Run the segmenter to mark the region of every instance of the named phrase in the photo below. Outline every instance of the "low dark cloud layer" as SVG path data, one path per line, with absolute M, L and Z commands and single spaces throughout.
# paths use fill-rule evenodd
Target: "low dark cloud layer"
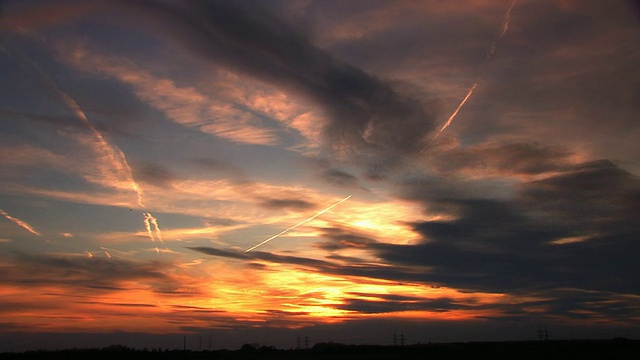
M 378 254 L 391 263 L 429 266 L 432 270 L 425 275 L 425 279 L 462 288 L 492 292 L 517 292 L 569 287 L 577 287 L 586 291 L 606 291 L 632 294 L 637 292 L 635 280 L 627 275 L 639 270 L 635 258 L 639 255 L 634 244 L 640 233 L 640 211 L 637 200 L 640 189 L 640 180 L 608 161 L 581 164 L 572 170 L 541 180 L 520 184 L 514 200 L 492 200 L 437 198 L 437 194 L 431 194 L 429 201 L 441 203 L 443 208 L 454 209 L 455 221 L 432 221 L 415 224 L 415 230 L 422 234 L 425 240 L 421 244 L 409 246 L 377 244 Z M 412 192 L 422 192 L 421 187 L 413 187 Z
M 416 298 L 409 301 L 402 301 L 387 299 L 381 299 L 377 301 L 358 299 L 352 299 L 337 307 L 341 309 L 355 311 L 362 313 L 376 314 L 403 311 L 419 311 L 442 312 L 447 312 L 452 310 L 473 308 L 474 307 L 466 304 L 458 303 L 452 299 L 443 298 L 431 299 Z
M 134 281 L 138 280 L 150 283 L 172 283 L 172 279 L 165 273 L 167 265 L 160 262 L 142 262 L 108 258 L 92 257 L 77 255 L 64 255 L 19 253 L 12 258 L 6 259 L 4 268 L 7 272 L 11 271 L 12 277 L 1 280 L 6 284 L 17 282 L 23 285 L 41 286 L 46 285 L 62 285 L 110 291 L 115 290 L 127 290 L 127 281 Z
M 502 177 L 519 176 L 539 176 L 547 173 L 568 170 L 575 165 L 570 157 L 574 154 L 565 149 L 545 145 L 539 142 L 526 143 L 520 142 L 507 142 L 503 143 L 485 143 L 475 146 L 436 149 L 426 155 L 429 168 L 444 174 L 466 174 L 478 176 Z
M 356 187 L 358 184 L 358 178 L 350 173 L 336 169 L 327 169 L 322 176 L 325 180 L 331 184 L 338 186 L 345 187 Z
M 335 227 L 322 229 L 322 236 L 326 241 L 317 244 L 318 247 L 324 250 L 331 251 L 338 251 L 344 249 L 355 248 L 363 249 L 377 242 L 375 240 L 365 234 L 359 233 L 351 229 L 345 229 L 337 226 Z
M 173 182 L 179 179 L 178 175 L 173 172 L 164 166 L 155 163 L 137 162 L 132 168 L 134 176 L 136 180 L 156 187 L 167 189 L 171 188 Z
M 266 208 L 275 209 L 291 209 L 301 211 L 312 209 L 314 206 L 313 204 L 307 201 L 298 199 L 264 199 L 260 204 Z

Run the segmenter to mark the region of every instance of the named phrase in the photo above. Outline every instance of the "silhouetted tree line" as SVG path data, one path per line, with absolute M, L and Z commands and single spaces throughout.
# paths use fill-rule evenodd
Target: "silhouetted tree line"
M 618 338 L 610 340 L 562 340 L 540 341 L 440 343 L 419 344 L 400 346 L 352 345 L 330 342 L 318 343 L 309 349 L 278 349 L 272 346 L 262 346 L 255 344 L 245 344 L 238 350 L 206 350 L 200 351 L 159 349 L 135 349 L 119 345 L 115 345 L 98 349 L 72 349 L 49 351 L 40 350 L 34 351 L 0 353 L 0 360 L 121 360 L 130 359 L 143 360 L 147 359 L 170 360 L 258 359 L 263 360 L 277 359 L 306 360 L 326 360 L 427 359 L 472 359 L 485 358 L 498 359 L 529 358 L 547 356 L 562 357 L 579 356 L 584 359 L 614 359 L 636 357 L 640 354 L 640 340 Z

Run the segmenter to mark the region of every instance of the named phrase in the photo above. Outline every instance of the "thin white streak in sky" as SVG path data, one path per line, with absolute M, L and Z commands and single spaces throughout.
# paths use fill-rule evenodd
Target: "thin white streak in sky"
M 151 222 L 155 229 L 156 235 L 159 241 L 164 244 L 164 243 L 158 221 L 154 216 L 149 213 L 146 213 L 149 215 Z
M 478 84 L 477 80 L 471 87 L 464 98 L 458 106 L 445 123 L 435 135 L 420 151 L 421 152 L 428 146 L 450 125 L 461 109 L 474 92 Z
M 93 135 L 94 141 L 92 145 L 96 153 L 106 158 L 112 169 L 118 174 L 123 177 L 128 185 L 137 195 L 137 203 L 141 208 L 145 208 L 143 200 L 143 192 L 141 188 L 134 179 L 133 174 L 125 155 L 115 144 L 110 144 L 95 127 L 89 120 L 84 112 L 74 98 L 63 90 L 49 74 L 32 59 L 17 48 L 14 52 L 23 67 L 27 64 L 38 74 L 47 87 L 59 96 L 67 107 L 72 111 L 74 115 L 86 125 Z M 149 213 L 144 213 L 144 224 L 151 240 L 155 242 L 157 238 L 164 245 L 157 219 Z M 0 50 L 9 55 L 13 54 L 5 47 L 0 45 Z M 39 236 L 40 234 L 31 228 L 19 225 Z M 155 247 L 156 252 L 159 252 L 159 248 Z M 152 230 L 151 225 L 155 228 Z
M 349 195 L 349 196 L 326 208 L 312 216 L 300 222 L 295 225 L 288 228 L 275 235 L 272 236 L 258 244 L 246 250 L 245 249 L 245 253 L 251 251 L 268 242 L 282 235 L 283 235 L 291 230 L 300 226 L 331 210 L 333 208 L 339 205 L 349 199 L 353 195 Z
M 509 28 L 509 26 L 511 19 L 511 12 L 517 1 L 518 0 L 513 0 L 510 5 L 506 13 L 504 18 L 502 31 L 498 39 L 502 38 L 505 35 Z
M 492 57 L 496 50 L 497 43 L 508 31 L 511 19 L 511 12 L 517 1 L 518 0 L 513 0 L 505 13 L 502 24 L 501 31 L 497 38 L 493 41 L 487 53 L 487 58 Z
M 144 212 L 143 215 L 143 222 L 149 238 L 154 243 L 157 241 L 164 244 L 158 222 L 156 218 L 148 212 Z M 156 253 L 160 253 L 160 249 L 156 246 L 154 249 Z M 166 245 L 165 248 L 166 250 Z
M 24 221 L 17 218 L 13 217 L 6 212 L 4 210 L 0 209 L 0 214 L 10 221 L 26 230 L 35 235 L 40 236 L 42 235 L 30 225 Z
M 420 153 L 434 141 L 452 122 L 462 108 L 474 92 L 479 83 L 479 79 L 474 82 L 464 98 L 442 127 L 440 129 L 431 139 L 419 152 Z M 511 17 L 512 10 L 518 0 L 512 0 L 508 8 L 505 13 L 502 24 L 501 31 L 498 36 L 491 44 L 487 53 L 487 59 L 491 58 L 494 54 L 497 46 L 497 42 L 504 37 L 508 30 L 510 25 Z
M 10 51 L 4 46 L 0 46 L 0 50 L 9 55 L 15 54 L 22 66 L 26 68 L 25 64 L 29 65 L 31 69 L 35 71 L 46 85 L 50 89 L 60 97 L 64 103 L 73 113 L 78 118 L 89 128 L 95 140 L 93 144 L 94 150 L 109 161 L 109 165 L 117 171 L 115 172 L 125 178 L 128 185 L 137 195 L 137 202 L 140 207 L 144 207 L 143 200 L 143 193 L 141 188 L 135 181 L 130 167 L 123 152 L 115 145 L 108 142 L 89 120 L 78 104 L 69 94 L 62 90 L 55 80 L 41 67 L 30 57 L 17 48 Z

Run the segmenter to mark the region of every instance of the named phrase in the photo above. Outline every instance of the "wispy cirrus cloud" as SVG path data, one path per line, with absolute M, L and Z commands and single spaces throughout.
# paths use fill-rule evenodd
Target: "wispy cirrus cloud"
M 109 141 L 93 124 L 73 96 L 68 92 L 38 63 L 19 47 L 5 44 L 1 49 L 5 53 L 14 58 L 24 67 L 34 74 L 38 81 L 42 83 L 47 92 L 56 97 L 74 116 L 82 125 L 74 131 L 68 131 L 65 135 L 74 139 L 77 143 L 90 149 L 94 158 L 90 162 L 92 171 L 83 171 L 79 174 L 91 183 L 114 188 L 120 191 L 134 191 L 137 198 L 137 204 L 143 208 L 143 191 L 135 181 L 126 157 L 120 148 L 114 143 Z
M 27 168 L 35 166 L 44 166 L 48 165 L 56 168 L 69 166 L 69 165 L 63 156 L 55 153 L 50 150 L 32 145 L 21 144 L 14 146 L 0 146 L 0 162 L 4 167 L 11 168 Z
M 462 146 L 456 143 L 446 143 L 442 144 L 425 155 L 424 161 L 430 169 L 444 175 L 464 175 L 470 178 L 497 178 L 530 180 L 530 179 L 543 177 L 573 169 L 577 163 L 586 160 L 586 156 L 576 151 L 571 151 L 560 146 L 551 146 L 538 142 L 494 141 L 468 146 Z
M 220 72 L 220 76 L 226 79 L 210 86 L 217 95 L 211 96 L 192 86 L 183 86 L 168 78 L 158 77 L 127 59 L 98 53 L 79 47 L 61 50 L 62 56 L 74 66 L 86 71 L 107 74 L 132 87 L 136 95 L 143 101 L 163 112 L 171 120 L 188 127 L 193 127 L 210 134 L 236 142 L 248 144 L 271 145 L 278 143 L 278 133 L 272 128 L 260 124 L 261 120 L 259 114 L 287 119 L 292 112 L 284 102 L 284 109 L 278 109 L 277 104 L 283 104 L 282 100 L 271 102 L 279 96 L 267 93 L 248 95 L 250 98 L 240 98 L 247 95 L 225 84 L 224 81 L 233 81 L 233 76 Z
M 172 29 L 169 35 L 173 36 L 188 49 L 213 63 L 222 65 L 234 71 L 254 77 L 289 92 L 299 93 L 321 107 L 326 115 L 323 130 L 324 138 L 331 149 L 339 154 L 368 153 L 373 152 L 379 156 L 385 153 L 400 154 L 412 154 L 421 147 L 425 136 L 433 130 L 434 122 L 433 109 L 428 107 L 418 99 L 399 93 L 388 83 L 355 67 L 334 58 L 282 22 L 258 9 L 237 3 L 219 2 L 194 2 L 190 8 L 147 2 L 139 2 L 132 5 L 141 7 L 154 16 L 153 20 L 164 29 Z M 289 51 L 290 47 L 295 47 L 297 51 Z

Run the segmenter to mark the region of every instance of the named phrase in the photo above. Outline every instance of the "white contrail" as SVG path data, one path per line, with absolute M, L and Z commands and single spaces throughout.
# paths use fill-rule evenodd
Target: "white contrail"
M 145 208 L 143 197 L 143 191 L 134 179 L 132 171 L 122 150 L 115 145 L 111 145 L 93 125 L 88 119 L 86 115 L 75 100 L 68 94 L 60 89 L 47 73 L 42 70 L 37 64 L 33 63 L 33 65 L 54 90 L 61 96 L 65 104 L 74 114 L 78 118 L 86 124 L 91 132 L 95 140 L 93 146 L 97 153 L 106 157 L 112 168 L 116 169 L 116 173 L 123 177 L 131 188 L 136 193 L 137 199 L 137 203 L 141 208 Z M 144 217 L 144 224 L 150 238 L 154 243 L 157 239 L 163 244 L 159 226 L 156 218 L 148 213 L 143 213 Z M 159 254 L 159 249 L 155 246 L 155 251 Z M 152 231 L 152 224 L 154 228 Z
M 517 1 L 518 0 L 513 0 L 505 13 L 502 24 L 501 31 L 497 38 L 493 41 L 487 53 L 487 58 L 490 58 L 496 52 L 497 43 L 508 31 L 511 19 L 511 12 Z
M 27 223 L 17 218 L 13 217 L 6 212 L 4 210 L 0 209 L 0 214 L 10 221 L 26 230 L 35 235 L 40 236 L 42 235 L 30 225 Z
M 312 216 L 300 222 L 295 225 L 288 228 L 275 235 L 274 235 L 254 246 L 246 250 L 245 249 L 245 253 L 251 251 L 268 242 L 280 236 L 297 227 L 302 225 L 307 222 L 312 220 L 344 202 L 349 199 L 353 195 L 350 195 L 332 205 L 326 208 Z
M 148 219 L 147 213 L 143 213 L 143 221 L 145 228 L 147 231 L 149 239 L 153 242 L 155 242 L 155 238 L 152 231 L 149 218 Z
M 478 81 L 476 81 L 471 87 L 468 92 L 467 94 L 452 114 L 447 121 L 440 130 L 436 136 L 438 135 L 443 131 L 451 124 L 453 120 L 460 110 L 471 96 L 475 90 L 478 85 Z
M 114 144 L 108 142 L 89 120 L 85 113 L 72 96 L 63 90 L 51 76 L 29 56 L 25 54 L 17 47 L 12 53 L 5 47 L 0 47 L 1 51 L 9 55 L 15 55 L 23 67 L 28 67 L 36 72 L 46 86 L 57 95 L 60 97 L 63 102 L 82 123 L 86 125 L 92 136 L 93 140 L 90 145 L 96 153 L 102 158 L 111 169 L 102 169 L 101 174 L 101 178 L 109 178 L 114 172 L 118 177 L 113 181 L 109 181 L 107 185 L 119 187 L 127 187 L 133 190 L 137 197 L 137 203 L 141 208 L 145 208 L 142 189 L 134 179 L 133 173 L 124 153 Z M 155 242 L 157 238 L 164 245 L 161 235 L 157 220 L 149 213 L 144 213 L 144 224 L 151 240 Z M 41 235 L 31 228 L 19 225 L 36 234 Z M 155 230 L 150 227 L 153 225 Z
M 508 31 L 510 22 L 511 20 L 511 12 L 517 1 L 518 0 L 512 0 L 512 1 L 504 17 L 502 30 L 498 39 L 502 38 L 506 33 Z
M 419 152 L 420 153 L 427 147 L 449 126 L 468 100 L 471 97 L 479 83 L 479 79 L 474 82 L 474 83 L 468 91 L 466 95 L 455 110 L 448 119 L 445 123 L 440 129 L 431 139 Z M 498 36 L 491 44 L 487 52 L 487 59 L 491 58 L 496 51 L 497 43 L 505 35 L 509 28 L 511 17 L 512 10 L 518 0 L 512 0 L 509 6 L 504 15 L 501 30 Z
M 42 76 L 48 80 L 50 84 L 61 96 L 64 102 L 67 106 L 76 116 L 86 124 L 92 133 L 95 140 L 94 147 L 99 154 L 106 156 L 113 168 L 115 168 L 117 173 L 124 177 L 129 185 L 137 195 L 137 203 L 141 208 L 145 208 L 143 200 L 143 191 L 134 179 L 132 171 L 123 152 L 115 145 L 111 145 L 93 125 L 89 120 L 78 104 L 71 96 L 60 89 L 57 86 L 42 69 L 39 69 Z M 150 238 L 154 243 L 157 240 L 164 245 L 159 225 L 157 219 L 148 212 L 143 213 L 144 218 L 143 222 Z M 159 254 L 159 249 L 155 246 L 155 251 Z M 37 64 L 33 64 L 38 68 Z
M 149 238 L 153 242 L 158 241 L 164 245 L 161 233 L 158 222 L 156 218 L 148 212 L 144 212 L 143 215 L 143 222 Z
M 126 181 L 137 196 L 137 202 L 140 207 L 144 207 L 142 190 L 133 178 L 132 171 L 123 152 L 116 146 L 108 143 L 101 134 L 89 120 L 76 101 L 68 94 L 55 86 L 55 83 L 52 83 L 62 98 L 65 104 L 76 116 L 86 124 L 91 131 L 96 141 L 95 148 L 99 154 L 106 156 L 113 168 L 117 169 L 117 173 L 125 177 Z
M 117 169 L 117 173 L 123 175 L 137 196 L 137 202 L 140 207 L 144 207 L 143 200 L 143 194 L 142 190 L 133 178 L 132 171 L 123 152 L 116 146 L 108 143 L 101 134 L 89 120 L 76 101 L 68 94 L 60 89 L 52 83 L 62 98 L 65 104 L 74 114 L 88 126 L 97 142 L 95 147 L 98 152 L 107 156 L 112 167 Z
M 34 70 L 47 87 L 60 97 L 66 106 L 72 111 L 74 115 L 86 125 L 93 135 L 94 141 L 91 145 L 94 151 L 107 161 L 111 169 L 101 171 L 100 178 L 110 178 L 113 172 L 119 176 L 115 183 L 109 181 L 108 185 L 120 188 L 121 186 L 128 187 L 134 191 L 137 195 L 137 203 L 140 207 L 144 207 L 143 200 L 143 193 L 141 188 L 134 180 L 132 171 L 123 152 L 115 145 L 108 142 L 89 120 L 76 101 L 68 93 L 64 91 L 54 79 L 40 66 L 29 56 L 15 46 L 11 51 L 5 46 L 0 46 L 0 50 L 8 55 L 15 55 L 22 66 Z M 95 177 L 92 181 L 96 181 Z
M 147 212 L 146 214 L 148 218 L 148 221 L 153 225 L 154 231 L 155 236 L 157 240 L 164 245 L 164 243 L 159 225 L 158 221 L 151 213 Z
M 471 87 L 464 98 L 442 127 L 440 129 L 433 137 L 420 151 L 424 150 L 428 146 L 450 125 L 461 109 L 472 95 L 478 85 L 479 81 L 476 81 Z

